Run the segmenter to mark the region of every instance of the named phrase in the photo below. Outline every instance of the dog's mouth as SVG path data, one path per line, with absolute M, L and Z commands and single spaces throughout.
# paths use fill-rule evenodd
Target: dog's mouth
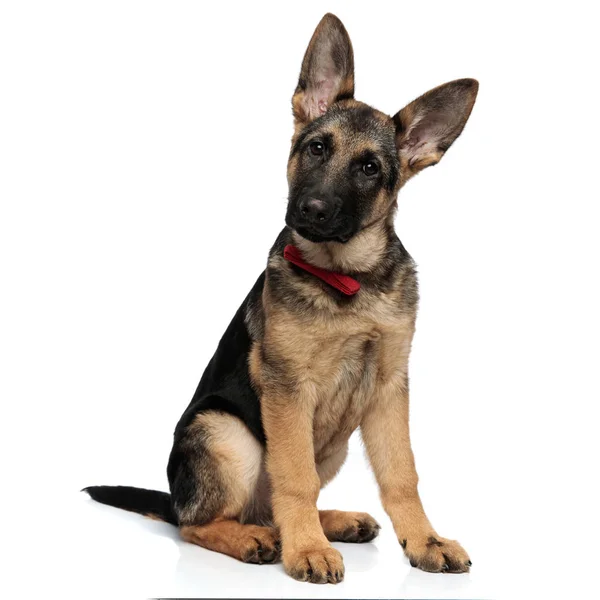
M 321 243 L 335 241 L 335 242 L 344 243 L 348 242 L 351 238 L 353 234 L 351 233 L 325 233 L 306 227 L 297 227 L 293 228 L 300 236 L 314 243 Z
M 317 243 L 333 242 L 346 243 L 355 235 L 357 228 L 353 220 L 345 216 L 341 215 L 333 221 L 323 225 L 308 223 L 302 220 L 298 219 L 293 215 L 288 214 L 286 217 L 286 224 L 300 236 L 312 242 Z

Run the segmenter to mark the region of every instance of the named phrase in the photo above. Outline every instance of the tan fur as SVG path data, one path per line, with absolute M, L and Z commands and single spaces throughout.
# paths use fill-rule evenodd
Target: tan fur
M 328 540 L 333 541 L 342 541 L 346 542 L 350 541 L 359 542 L 369 541 L 376 536 L 380 527 L 378 523 L 368 513 L 354 512 L 348 512 L 336 510 L 320 510 L 319 516 L 322 527 Z
M 151 513 L 145 513 L 144 516 L 153 520 L 157 521 L 164 522 L 164 519 L 161 517 L 155 514 Z
M 269 344 L 269 352 L 286 358 L 286 373 L 297 384 L 292 394 L 284 384 L 275 380 L 264 381 L 262 402 L 265 428 L 269 439 L 269 471 L 273 478 L 273 505 L 276 522 L 281 529 L 286 567 L 291 573 L 308 553 L 322 554 L 326 549 L 322 528 L 315 507 L 320 485 L 319 466 L 333 456 L 341 456 L 331 471 L 336 472 L 345 455 L 348 438 L 360 423 L 365 444 L 381 490 L 383 502 L 409 558 L 425 570 L 439 571 L 445 562 L 453 570 L 466 570 L 467 555 L 458 544 L 439 537 L 425 516 L 417 490 L 417 479 L 408 431 L 407 364 L 414 327 L 414 316 L 398 315 L 397 304 L 391 305 L 385 299 L 370 298 L 370 309 L 341 317 L 334 314 L 315 315 L 310 323 L 287 314 L 271 313 L 264 342 Z M 254 348 L 252 361 L 254 374 L 260 370 L 259 349 Z M 370 348 L 368 358 L 365 352 L 366 345 Z
M 309 579 L 309 571 L 320 581 L 339 577 L 328 573 L 343 575 L 343 566 L 341 555 L 331 547 L 320 525 L 316 502 L 320 487 L 320 480 L 316 472 L 313 442 L 313 419 L 316 400 L 310 391 L 294 395 L 279 395 L 271 385 L 265 388 L 262 407 L 264 428 L 268 433 L 268 453 L 267 464 L 273 485 L 272 503 L 276 522 L 281 532 L 283 547 L 283 559 L 287 572 L 298 579 Z
M 241 561 L 254 563 L 275 562 L 279 556 L 279 536 L 277 530 L 271 527 L 264 527 L 252 525 L 243 525 L 234 520 L 219 520 L 200 526 L 185 526 L 180 529 L 181 537 L 185 540 L 208 549 L 226 554 Z
M 417 489 L 418 478 L 410 442 L 408 419 L 409 415 L 406 364 L 398 373 L 377 390 L 377 401 L 373 403 L 373 409 L 365 414 L 361 426 L 362 437 L 380 488 L 383 505 L 392 520 L 396 534 L 412 564 L 428 571 L 439 572 L 445 563 L 451 571 L 466 571 L 469 557 L 457 542 L 446 540 L 437 535 L 425 514 Z
M 327 553 L 341 571 L 338 555 L 332 555 L 318 517 L 316 502 L 322 479 L 326 483 L 339 468 L 345 456 L 348 439 L 370 409 L 377 390 L 397 374 L 403 375 L 408 355 L 413 330 L 414 314 L 403 315 L 399 307 L 402 290 L 383 295 L 369 294 L 356 298 L 356 303 L 342 310 L 311 282 L 299 284 L 298 294 L 314 299 L 315 311 L 306 316 L 292 314 L 270 303 L 268 281 L 262 298 L 267 318 L 263 342 L 254 346 L 250 358 L 251 374 L 262 394 L 261 402 L 264 426 L 268 439 L 268 468 L 272 478 L 274 516 L 282 534 L 284 563 L 288 572 L 296 574 L 308 554 L 314 560 Z M 269 365 L 270 357 L 284 361 L 280 379 Z M 290 268 L 283 261 L 278 268 Z

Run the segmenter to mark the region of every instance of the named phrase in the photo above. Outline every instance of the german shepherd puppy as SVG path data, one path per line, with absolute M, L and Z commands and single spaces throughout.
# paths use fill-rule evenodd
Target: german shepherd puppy
M 417 477 L 409 436 L 408 364 L 418 302 L 416 266 L 393 230 L 398 190 L 416 173 L 437 163 L 462 131 L 476 99 L 478 84 L 473 78 L 454 81 L 429 91 L 391 117 L 354 99 L 353 51 L 348 34 L 338 18 L 328 13 L 320 22 L 308 46 L 292 102 L 295 128 L 288 162 L 289 199 L 285 226 L 270 251 L 267 265 L 231 322 L 203 375 L 192 400 L 177 425 L 167 471 L 171 494 L 121 486 L 86 487 L 86 491 L 97 501 L 157 518 L 179 526 L 182 539 L 246 562 L 273 563 L 281 556 L 286 572 L 295 579 L 317 583 L 338 583 L 345 576 L 342 556 L 329 542 L 367 542 L 377 536 L 380 525 L 367 513 L 316 509 L 319 490 L 334 478 L 344 462 L 351 433 L 359 428 L 380 489 L 382 501 L 411 565 L 430 572 L 462 573 L 472 566 L 466 551 L 456 542 L 439 536 L 426 517 L 417 489 Z

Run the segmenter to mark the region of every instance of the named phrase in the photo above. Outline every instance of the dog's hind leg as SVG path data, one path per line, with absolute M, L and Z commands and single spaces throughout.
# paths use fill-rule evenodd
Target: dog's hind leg
M 169 465 L 173 509 L 177 516 L 182 539 L 211 550 L 223 553 L 246 562 L 260 563 L 275 562 L 279 557 L 280 551 L 277 529 L 255 523 L 269 522 L 270 506 L 256 506 L 258 497 L 264 503 L 270 504 L 268 496 L 262 498 L 259 489 L 264 481 L 264 449 L 240 419 L 227 413 L 216 411 L 207 411 L 198 413 L 174 446 Z
M 277 529 L 270 527 L 242 524 L 235 520 L 221 520 L 198 526 L 184 526 L 180 528 L 180 533 L 183 539 L 208 549 L 226 554 L 244 562 L 256 563 L 260 564 L 274 562 L 278 560 L 280 552 L 280 544 Z
M 380 526 L 368 513 L 333 510 L 319 510 L 319 518 L 325 534 L 329 541 L 334 541 L 354 543 L 362 543 L 371 541 L 379 534 Z

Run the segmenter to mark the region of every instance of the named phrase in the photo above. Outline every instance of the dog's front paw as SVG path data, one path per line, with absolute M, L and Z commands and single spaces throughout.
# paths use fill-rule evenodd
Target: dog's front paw
M 326 547 L 313 550 L 294 552 L 287 557 L 284 551 L 283 561 L 286 572 L 292 577 L 300 581 L 308 581 L 312 583 L 338 583 L 344 579 L 344 566 L 342 557 L 339 551 L 331 547 Z
M 469 572 L 472 564 L 466 552 L 458 542 L 432 535 L 399 540 L 412 566 L 428 572 L 460 573 Z

